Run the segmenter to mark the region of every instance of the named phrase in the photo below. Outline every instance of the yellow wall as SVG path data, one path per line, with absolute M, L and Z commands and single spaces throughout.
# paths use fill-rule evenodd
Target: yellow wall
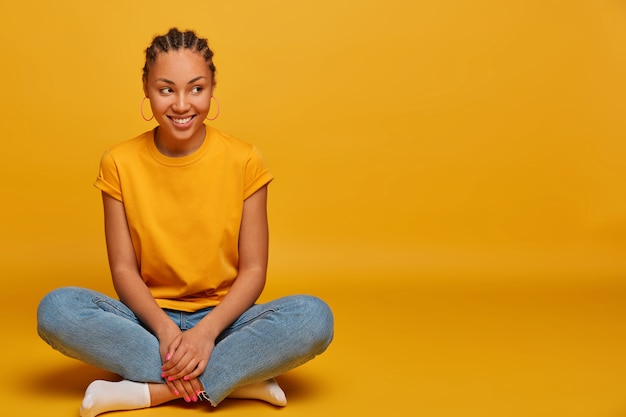
M 626 92 L 626 11 L 618 2 L 537 0 L 349 1 L 120 1 L 92 2 L 66 0 L 4 3 L 0 15 L 1 203 L 0 261 L 6 271 L 36 271 L 45 280 L 51 264 L 106 276 L 99 195 L 92 185 L 103 149 L 154 126 L 140 118 L 142 52 L 154 35 L 174 26 L 194 29 L 208 38 L 215 52 L 222 114 L 213 125 L 261 147 L 277 179 L 271 187 L 272 269 L 279 277 L 297 271 L 314 274 L 329 270 L 352 272 L 345 279 L 381 276 L 423 281 L 435 279 L 611 279 L 626 273 L 626 140 L 626 118 L 622 117 Z M 63 284 L 56 276 L 49 287 Z

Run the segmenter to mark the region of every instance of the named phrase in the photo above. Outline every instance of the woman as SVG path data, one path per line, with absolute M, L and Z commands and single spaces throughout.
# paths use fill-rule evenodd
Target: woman
M 272 178 L 256 148 L 205 125 L 214 102 L 215 68 L 207 41 L 196 36 L 195 32 L 172 29 L 165 35 L 156 37 L 146 51 L 146 60 L 143 72 L 143 88 L 157 127 L 104 153 L 95 186 L 102 191 L 106 241 L 113 283 L 119 300 L 80 287 L 60 288 L 46 295 L 38 309 L 38 333 L 49 345 L 69 356 L 121 375 L 122 382 L 94 381 L 87 389 L 81 405 L 81 417 L 91 417 L 104 412 L 153 406 L 179 398 L 191 403 L 205 399 L 215 406 L 226 397 L 260 399 L 281 407 L 287 403 L 283 392 L 272 378 L 321 354 L 332 340 L 333 316 L 326 303 L 312 296 L 289 296 L 264 304 L 255 304 L 265 284 L 268 252 L 267 187 Z

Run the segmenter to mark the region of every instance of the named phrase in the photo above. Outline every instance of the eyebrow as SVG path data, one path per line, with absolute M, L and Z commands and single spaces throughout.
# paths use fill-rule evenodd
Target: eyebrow
M 189 81 L 187 84 L 192 84 L 202 79 L 206 79 L 206 77 L 204 76 L 199 76 Z M 172 85 L 176 84 L 172 81 L 164 78 L 160 78 L 155 81 L 160 81 L 165 83 L 168 84 Z

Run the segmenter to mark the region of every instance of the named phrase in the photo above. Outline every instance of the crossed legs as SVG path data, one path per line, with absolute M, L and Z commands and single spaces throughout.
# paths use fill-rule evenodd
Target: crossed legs
M 81 409 L 82 417 L 91 417 L 106 411 L 147 407 L 162 404 L 177 398 L 162 381 L 160 374 L 160 361 L 158 341 L 139 321 L 129 308 L 117 300 L 87 289 L 71 287 L 54 290 L 41 301 L 38 311 L 38 330 L 41 337 L 54 348 L 69 356 L 121 375 L 124 380 L 119 382 L 95 381 L 87 388 Z M 229 327 L 218 339 L 205 373 L 199 378 L 205 390 L 200 397 L 209 400 L 214 407 L 225 398 L 249 398 L 262 400 L 278 406 L 286 405 L 285 395 L 273 378 L 309 360 L 326 349 L 332 338 L 333 329 L 332 314 L 327 305 L 317 298 L 308 296 L 289 296 L 268 303 L 253 306 Z

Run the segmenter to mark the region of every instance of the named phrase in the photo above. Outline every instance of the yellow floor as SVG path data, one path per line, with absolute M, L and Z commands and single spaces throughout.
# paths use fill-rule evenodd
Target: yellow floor
M 290 404 L 282 410 L 257 401 L 227 400 L 213 411 L 206 406 L 189 406 L 181 402 L 150 409 L 108 415 L 148 416 L 197 415 L 210 411 L 221 416 L 346 416 L 350 415 L 526 417 L 531 416 L 563 416 L 616 417 L 626 415 L 626 306 L 623 287 L 617 284 L 527 285 L 411 285 L 396 286 L 355 289 L 341 283 L 344 276 L 321 284 L 306 281 L 295 286 L 323 297 L 332 305 L 336 316 L 336 338 L 327 352 L 313 361 L 279 378 Z M 5 328 L 2 344 L 3 376 L 1 384 L 4 416 L 76 416 L 84 388 L 93 379 L 113 376 L 59 355 L 39 340 L 35 331 L 35 308 L 37 300 L 48 289 L 29 286 L 29 277 L 23 277 L 2 295 L 0 306 Z M 291 291 L 280 283 L 269 285 L 265 297 L 274 297 Z M 25 313 L 15 314 L 17 305 L 29 307 Z

